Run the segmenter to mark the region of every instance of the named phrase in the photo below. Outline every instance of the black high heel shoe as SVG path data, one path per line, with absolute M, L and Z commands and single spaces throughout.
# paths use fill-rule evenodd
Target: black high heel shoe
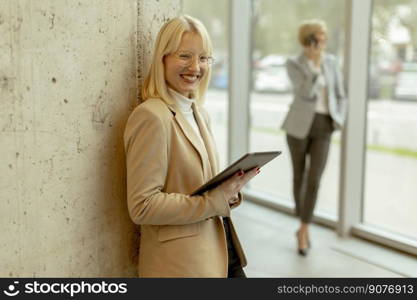
M 308 250 L 310 247 L 310 243 L 308 239 L 307 242 L 307 248 L 302 248 L 298 245 L 300 245 L 300 232 L 298 231 L 296 232 L 297 244 L 298 250 L 298 254 L 302 256 L 306 256 L 308 254 Z

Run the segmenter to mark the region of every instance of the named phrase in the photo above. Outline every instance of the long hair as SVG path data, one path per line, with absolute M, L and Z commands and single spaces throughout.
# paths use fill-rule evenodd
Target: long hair
M 205 27 L 199 20 L 187 15 L 182 15 L 184 16 L 177 17 L 169 21 L 162 26 L 158 34 L 155 44 L 153 57 L 149 72 L 145 78 L 142 90 L 142 101 L 152 98 L 160 98 L 171 105 L 174 101 L 169 94 L 165 80 L 164 63 L 164 57 L 178 50 L 184 33 L 191 32 L 198 34 L 202 39 L 204 51 L 211 56 L 213 52 L 211 40 Z M 211 67 L 209 67 L 202 78 L 196 91 L 194 96 L 195 96 L 197 104 L 203 104 L 205 93 L 208 87 L 211 74 Z

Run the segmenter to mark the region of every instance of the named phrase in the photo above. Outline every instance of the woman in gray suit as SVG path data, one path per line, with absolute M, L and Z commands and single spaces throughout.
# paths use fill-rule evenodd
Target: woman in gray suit
M 298 39 L 303 49 L 302 53 L 295 57 L 289 58 L 286 65 L 288 74 L 293 86 L 294 98 L 282 127 L 287 132 L 287 141 L 291 155 L 293 170 L 293 192 L 296 214 L 301 220 L 300 228 L 296 233 L 299 254 L 305 256 L 310 246 L 310 242 L 308 228 L 312 218 L 321 177 L 326 164 L 332 132 L 342 127 L 345 117 L 345 106 L 346 98 L 340 69 L 334 56 L 324 52 L 327 40 L 327 31 L 326 24 L 320 20 L 309 20 L 302 23 L 299 28 Z

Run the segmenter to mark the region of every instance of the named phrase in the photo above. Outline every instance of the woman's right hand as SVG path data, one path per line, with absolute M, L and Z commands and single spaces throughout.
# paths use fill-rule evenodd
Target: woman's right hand
M 307 57 L 308 58 L 313 61 L 315 66 L 318 67 L 320 66 L 321 62 L 321 58 L 323 50 L 321 46 L 319 45 L 311 45 L 304 48 L 305 49 L 304 52 Z
M 240 171 L 235 174 L 220 185 L 219 188 L 223 189 L 224 192 L 228 200 L 229 204 L 233 204 L 237 201 L 238 197 L 238 194 L 245 184 L 258 174 L 259 174 L 260 170 L 259 168 L 255 168 L 246 172 Z

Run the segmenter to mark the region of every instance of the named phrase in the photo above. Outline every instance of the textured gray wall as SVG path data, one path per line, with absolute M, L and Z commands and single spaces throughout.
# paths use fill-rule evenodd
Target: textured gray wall
M 133 0 L 0 0 L 0 7 L 0 273 L 0 277 L 47 276 L 77 277 L 88 276 L 135 276 L 136 268 L 133 258 L 135 229 L 128 216 L 125 198 L 125 172 L 122 136 L 126 120 L 137 101 L 138 89 L 156 32 L 167 17 L 179 14 L 181 1 Z

